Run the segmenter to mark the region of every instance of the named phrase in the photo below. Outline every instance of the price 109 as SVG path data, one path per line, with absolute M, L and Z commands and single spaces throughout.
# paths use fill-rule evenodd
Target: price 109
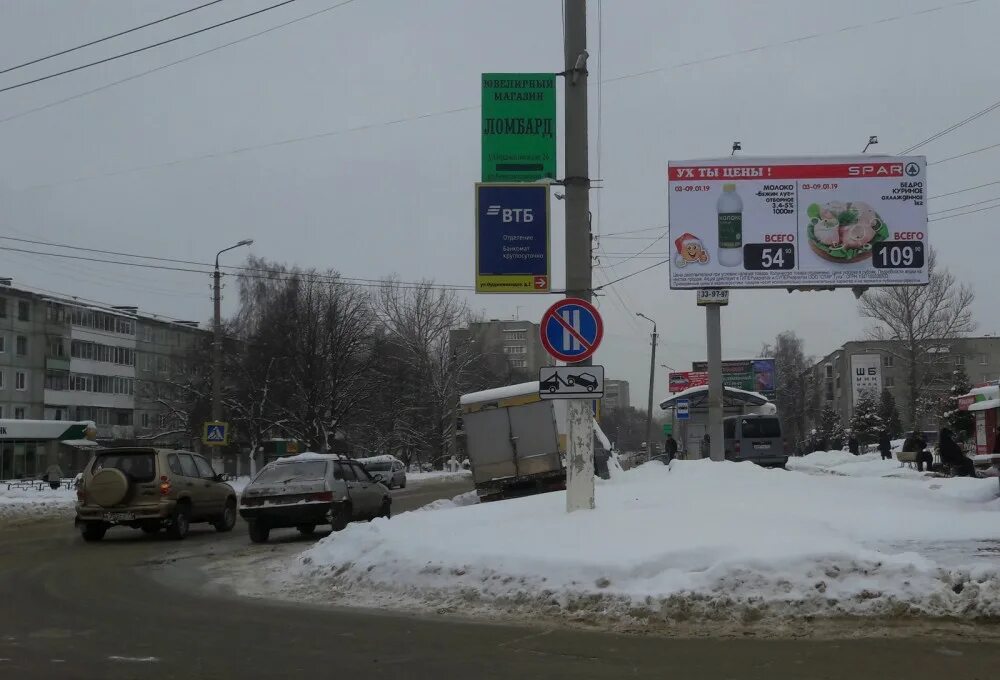
M 885 241 L 875 245 L 872 252 L 873 266 L 879 269 L 918 269 L 923 267 L 925 262 L 925 245 L 919 241 Z

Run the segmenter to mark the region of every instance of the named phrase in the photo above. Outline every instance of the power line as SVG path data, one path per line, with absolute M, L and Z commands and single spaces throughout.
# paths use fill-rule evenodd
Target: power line
M 997 101 L 974 114 L 940 131 L 920 142 L 899 152 L 899 155 L 906 155 L 921 147 L 926 145 L 975 120 L 987 114 L 1000 107 L 1000 101 Z
M 975 186 L 965 188 L 929 197 L 928 200 L 931 200 L 949 196 L 991 186 L 1000 184 L 1000 180 L 998 180 Z
M 0 119 L 0 123 L 7 122 L 87 96 L 145 76 L 198 58 L 286 27 L 351 3 L 356 0 L 343 0 L 335 4 L 272 27 L 177 60 L 112 82 L 56 101 L 23 111 L 19 113 Z
M 613 280 L 594 289 L 596 291 L 609 287 L 627 279 L 655 268 L 667 263 L 670 260 L 663 260 L 661 261 L 626 275 Z
M 117 33 L 73 47 L 41 57 L 1 70 L 0 74 L 4 74 L 15 70 L 60 56 L 113 39 L 169 20 L 204 8 L 221 2 L 224 0 L 213 0 L 197 6 L 132 28 L 121 31 Z
M 996 197 L 972 203 L 965 204 L 942 210 L 929 213 L 929 215 L 936 215 L 944 213 L 984 204 L 1000 200 L 1000 197 Z
M 0 89 L 1 93 L 37 83 L 126 57 L 212 30 L 290 4 L 297 0 L 283 0 L 283 1 L 261 9 L 178 36 L 173 37 L 153 44 L 138 48 L 99 60 L 9 86 Z
M 1000 204 L 988 207 L 976 209 L 949 215 L 945 215 L 931 218 L 927 221 L 935 221 L 951 219 L 957 217 L 966 215 L 1000 208 Z
M 928 164 L 928 166 L 935 165 L 949 161 L 980 153 L 989 150 L 1000 147 L 1000 143 L 996 143 L 991 145 L 942 159 L 937 160 Z
M 680 63 L 626 74 L 606 79 L 605 83 L 638 78 L 662 72 L 725 59 L 736 56 L 741 56 L 778 47 L 780 47 L 856 30 L 875 25 L 899 21 L 916 16 L 946 9 L 975 4 L 981 0 L 964 0 L 950 4 L 864 23 L 844 27 L 837 29 L 806 35 L 780 42 L 771 43 Z
M 629 234 L 660 230 L 666 230 L 670 228 L 666 225 L 659 225 L 661 226 L 648 227 L 609 233 L 601 236 L 601 238 L 607 238 L 624 234 Z

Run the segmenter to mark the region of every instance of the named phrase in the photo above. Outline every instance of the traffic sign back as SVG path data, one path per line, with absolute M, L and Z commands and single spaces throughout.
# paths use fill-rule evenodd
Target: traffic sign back
M 569 363 L 581 362 L 591 357 L 599 346 L 603 336 L 603 322 L 597 309 L 587 301 L 576 298 L 567 298 L 552 305 L 543 315 L 540 327 L 541 341 L 547 352 L 555 359 Z

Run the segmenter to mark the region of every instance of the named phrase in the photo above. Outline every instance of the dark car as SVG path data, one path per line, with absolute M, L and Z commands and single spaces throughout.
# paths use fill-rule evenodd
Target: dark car
M 540 382 L 540 391 L 547 390 L 552 394 L 560 390 L 560 381 L 557 374 L 554 374 Z
M 582 373 L 568 378 L 570 385 L 580 385 L 585 387 L 589 392 L 593 392 L 597 388 L 599 384 L 596 377 L 592 374 L 588 373 Z
M 271 529 L 293 527 L 306 536 L 312 534 L 317 525 L 331 525 L 334 531 L 340 531 L 351 521 L 391 517 L 391 498 L 389 490 L 370 475 L 359 462 L 334 455 L 307 453 L 276 460 L 263 469 L 243 491 L 239 513 L 248 523 L 249 536 L 254 543 L 267 542 Z

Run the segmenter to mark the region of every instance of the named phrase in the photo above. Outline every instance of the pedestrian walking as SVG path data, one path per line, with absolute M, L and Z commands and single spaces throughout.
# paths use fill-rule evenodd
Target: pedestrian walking
M 47 468 L 44 478 L 49 484 L 50 488 L 54 490 L 58 489 L 60 487 L 62 476 L 62 471 L 58 464 L 54 463 Z
M 950 470 L 953 476 L 962 476 L 975 477 L 975 471 L 973 462 L 962 451 L 958 444 L 954 441 L 952 431 L 948 428 L 944 428 L 940 431 L 938 448 L 942 464 L 947 466 Z
M 665 450 L 668 462 L 673 460 L 676 456 L 678 451 L 678 444 L 672 434 L 668 434 L 665 441 Z
M 850 453 L 856 456 L 860 454 L 860 444 L 858 439 L 856 435 L 852 431 L 848 438 L 848 449 Z
M 892 456 L 891 447 L 891 441 L 888 432 L 883 431 L 879 438 L 878 446 L 882 460 L 891 460 Z

